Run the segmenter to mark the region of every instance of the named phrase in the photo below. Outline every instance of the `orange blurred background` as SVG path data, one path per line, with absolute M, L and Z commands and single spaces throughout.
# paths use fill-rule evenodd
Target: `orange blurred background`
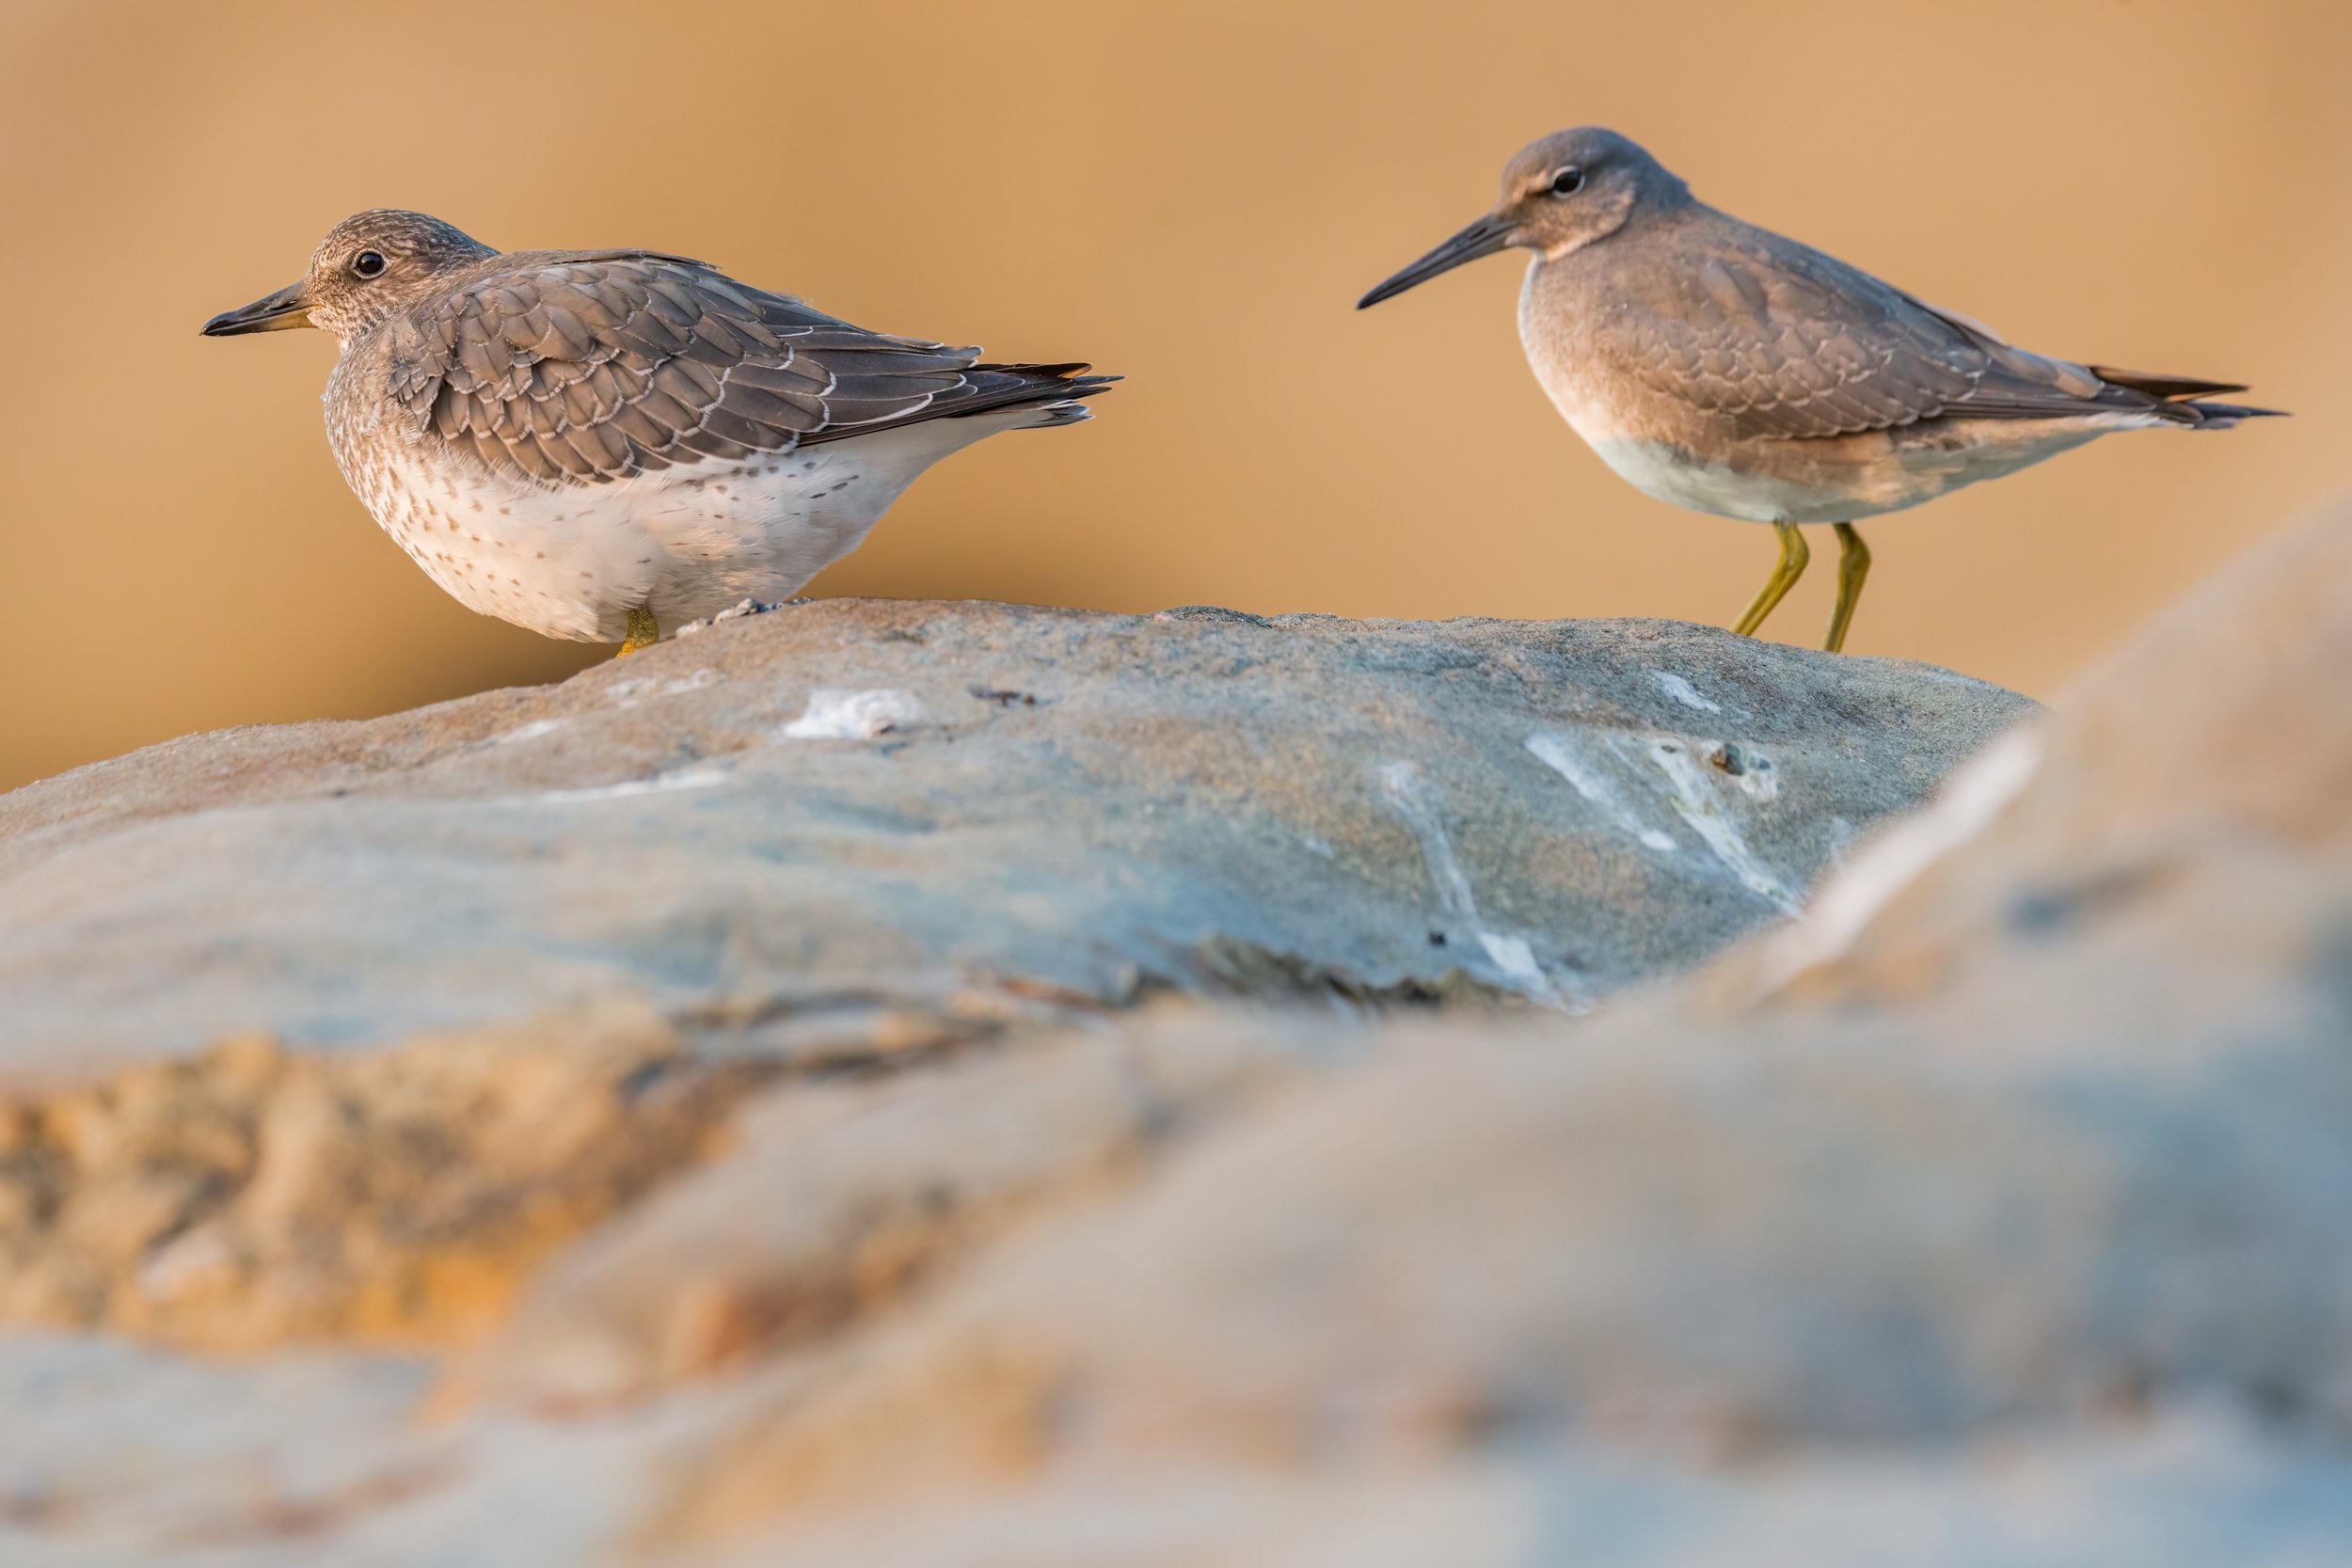
M 1130 378 L 1085 429 L 994 440 L 930 474 L 817 593 L 989 597 L 1138 610 L 1192 602 L 1404 617 L 1659 615 L 1727 622 L 1772 563 L 1769 531 L 1655 503 L 1613 478 L 1552 414 L 1520 360 L 1512 320 L 1520 265 L 1492 260 L 1358 317 L 1358 293 L 1484 209 L 1506 156 L 1552 127 L 1605 122 L 1642 139 L 1709 201 L 1834 252 L 2040 349 L 2155 371 L 2242 379 L 2302 417 L 2218 436 L 2129 435 L 1867 530 L 1879 563 L 1850 648 L 1933 660 L 2040 694 L 2262 533 L 2346 484 L 2352 347 L 2352 8 L 2340 0 L 2054 0 L 1361 3 L 888 4 L 179 5 L 13 0 L 0 15 L 0 281 L 10 303 L 0 404 L 9 470 L 0 512 L 9 653 L 0 667 L 0 787 L 201 727 L 378 712 L 576 670 L 610 650 L 546 641 L 449 601 L 370 523 L 331 464 L 316 404 L 335 346 L 316 332 L 205 341 L 199 323 L 293 279 L 329 224 L 371 204 L 423 208 L 501 247 L 641 245 L 701 256 L 875 328 L 981 343 L 1006 358 L 1087 358 Z M 1769 628 L 1794 642 L 1816 639 L 1833 575 L 1817 569 Z

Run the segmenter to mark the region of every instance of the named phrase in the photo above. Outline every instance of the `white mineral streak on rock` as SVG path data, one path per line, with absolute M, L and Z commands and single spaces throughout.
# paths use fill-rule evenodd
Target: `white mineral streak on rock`
M 1482 947 L 1497 967 L 1520 989 L 1558 1006 L 1565 1006 L 1549 978 L 1542 971 L 1528 942 L 1521 937 L 1502 935 L 1483 929 L 1478 934 Z
M 1671 835 L 1645 824 L 1625 800 L 1604 771 L 1580 757 L 1567 738 L 1551 732 L 1538 731 L 1525 740 L 1525 749 L 1565 779 L 1590 803 L 1600 809 L 1612 821 L 1648 848 L 1662 853 L 1673 853 L 1677 847 Z
M 1543 1005 L 1565 1011 L 1580 1011 L 1545 973 L 1525 938 L 1488 930 L 1477 906 L 1474 894 L 1446 834 L 1436 805 L 1413 763 L 1402 759 L 1382 762 L 1379 771 L 1384 797 L 1416 836 L 1430 878 L 1447 912 L 1474 929 L 1487 958 L 1514 987 Z
M 1672 736 L 1652 738 L 1647 748 L 1649 757 L 1664 774 L 1672 789 L 1674 808 L 1743 885 L 1788 913 L 1797 913 L 1802 909 L 1802 899 L 1778 874 L 1751 850 L 1715 796 L 1687 743 Z
M 783 737 L 794 739 L 866 739 L 920 723 L 929 717 L 923 703 L 912 692 L 901 689 L 818 689 L 811 691 L 805 712 L 783 727 Z
M 1688 679 L 1678 674 L 1661 671 L 1652 671 L 1652 677 L 1666 694 L 1684 705 L 1699 711 L 1720 714 L 1723 710 L 1718 704 L 1701 695 Z
M 1416 835 L 1430 876 L 1448 912 L 1473 926 L 1479 922 L 1474 894 L 1460 865 L 1414 763 L 1392 759 L 1380 765 L 1380 775 L 1385 798 Z

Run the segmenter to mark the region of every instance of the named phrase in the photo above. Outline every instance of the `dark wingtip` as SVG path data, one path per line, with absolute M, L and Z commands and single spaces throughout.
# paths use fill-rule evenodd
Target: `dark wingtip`
M 963 404 L 952 404 L 942 410 L 942 417 L 962 418 L 1025 404 L 1071 402 L 1106 393 L 1122 376 L 1084 374 L 1090 367 L 1083 361 L 1054 364 L 1024 363 L 981 363 L 970 367 L 974 372 L 996 372 L 1019 377 L 1015 385 Z
M 1044 377 L 1069 388 L 1082 388 L 1088 390 L 1097 389 L 1125 379 L 1119 375 L 1094 375 L 1084 373 L 1091 370 L 1089 362 L 1044 363 L 1004 363 L 983 362 L 970 367 L 975 372 L 991 372 Z
M 2248 385 L 2091 365 L 2088 368 L 2106 384 L 2157 400 L 2156 413 L 2174 422 L 2191 428 L 2227 429 L 2246 419 L 2291 417 L 2287 411 L 2203 400 L 2249 390 Z
M 2248 385 L 2139 372 L 2113 367 L 2092 365 L 2088 367 L 2093 375 L 2107 383 L 2168 401 L 2185 400 L 2239 393 L 2249 389 Z

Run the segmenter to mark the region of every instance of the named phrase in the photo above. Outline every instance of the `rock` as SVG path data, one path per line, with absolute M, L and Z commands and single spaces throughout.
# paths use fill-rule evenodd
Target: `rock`
M 1794 908 L 1805 885 L 1868 822 L 1915 803 L 1952 765 L 2030 708 L 2024 699 L 1941 671 L 1881 659 L 1836 659 L 1670 623 L 1366 623 L 1193 610 L 1136 618 L 988 605 L 826 601 L 731 622 L 549 689 L 499 692 L 386 720 L 197 736 L 30 786 L 0 801 L 0 1081 L 34 1082 L 258 1032 L 296 1049 L 375 1043 L 625 998 L 741 1050 L 846 1007 L 956 1019 L 1022 1012 L 1025 999 L 1102 1006 L 1162 988 L 1277 998 L 1494 995 L 1573 1009 L 1629 983 L 1681 969 Z
M 955 1508 L 853 1517 L 706 1554 L 634 1536 L 670 1446 L 721 1401 L 599 1421 L 516 1418 L 455 1425 L 408 1420 L 430 1370 L 401 1358 L 290 1354 L 260 1362 L 194 1363 L 114 1343 L 34 1338 L 0 1341 L 0 1549 L 12 1568 L 352 1568 L 437 1562 L 545 1568 L 654 1561 L 670 1568 L 923 1568 L 943 1562 L 1039 1568 L 1337 1562 L 1371 1568 L 1526 1568 L 1624 1562 L 1672 1568 L 1859 1561 L 1921 1568 L 2296 1568 L 2337 1560 L 2352 1528 L 2340 1459 L 2211 1412 L 2066 1434 L 2015 1433 L 1981 1451 L 1818 1452 L 1713 1471 L 1644 1455 L 1480 1456 L 1418 1470 L 1320 1474 L 1280 1465 L 1132 1476 L 1087 1475 L 960 1498 Z
M 1299 1080 L 1349 1061 L 1324 1032 L 1220 1026 L 1205 1032 L 1186 1009 L 1139 1019 L 1110 1038 L 1096 1031 L 1043 1039 L 1017 1051 L 979 1053 L 927 1072 L 828 1082 L 768 1100 L 742 1118 L 736 1150 L 642 1204 L 541 1273 L 504 1333 L 473 1361 L 478 1386 L 504 1398 L 572 1407 L 654 1391 L 866 1322 L 1041 1210 L 1116 1190 L 1187 1137 Z
M 1461 1455 L 1580 1451 L 1812 1456 L 2148 1422 L 2216 1399 L 2273 1443 L 2352 1425 L 2352 513 L 2271 552 L 2119 659 L 2051 721 L 2007 739 L 1954 780 L 1945 802 L 1866 850 L 1822 892 L 1814 918 L 1738 953 L 1694 991 L 1649 998 L 1564 1036 L 1429 1025 L 1391 1040 L 1368 1066 L 1205 1136 L 1148 1184 L 995 1249 L 824 1381 L 713 1439 L 662 1528 L 682 1540 L 737 1540 L 767 1522 L 862 1506 L 879 1543 L 892 1508 L 1008 1475 L 1250 1472 L 1277 1454 L 1319 1475 L 1460 1473 Z M 2287 1561 L 2315 1540 L 2352 1550 L 2352 1464 L 2333 1446 L 2319 1471 L 2318 1534 L 2282 1543 L 2248 1528 L 2222 1555 Z M 934 1541 L 980 1539 L 979 1516 L 941 1521 Z M 882 1560 L 836 1530 L 826 1549 Z M 2201 1560 L 2176 1541 L 2143 1560 Z
M 1857 846 L 1793 923 L 1779 920 L 1888 778 L 1926 790 L 1927 725 L 1988 734 L 2019 705 L 1952 679 L 1652 626 L 1402 628 L 1185 612 L 1165 621 L 1039 614 L 985 658 L 979 610 L 803 607 L 730 622 L 548 694 L 501 694 L 403 721 L 151 752 L 10 800 L 12 876 L 118 961 L 144 936 L 184 975 L 199 945 L 165 916 L 200 902 L 171 868 L 255 860 L 251 889 L 207 871 L 235 940 L 216 946 L 270 1037 L 181 1025 L 134 997 L 82 1040 L 139 1060 L 93 1072 L 59 1044 L 73 988 L 37 990 L 7 1037 L 27 1069 L 0 1138 L 0 1234 L 81 1262 L 103 1323 L 201 1347 L 212 1319 L 102 1307 L 135 1288 L 239 1301 L 307 1346 L 224 1362 L 86 1337 L 1 1338 L 0 1556 L 12 1562 L 674 1564 L 679 1567 L 1347 1563 L 1387 1568 L 1878 1560 L 1937 1568 L 2299 1568 L 2352 1550 L 2352 511 L 2219 583 L 2043 720 L 1992 742 L 1922 811 Z M 368 1284 L 448 1252 L 521 1261 L 386 1330 Z M 499 938 L 548 1011 L 515 1019 L 493 962 L 464 963 L 434 916 Z M 0 964 L 68 951 L 13 913 Z M 448 984 L 463 1007 L 409 999 L 376 971 Z M 129 872 L 146 834 L 171 852 L 153 894 Z M 351 887 L 373 887 L 385 947 L 371 959 Z M 1437 996 L 1483 1005 L 1388 1011 L 1328 1002 Z
M 701 1156 L 735 1104 L 763 1081 L 910 1061 L 1173 989 L 1288 999 L 1489 997 L 1570 1007 L 1604 989 L 1678 967 L 1779 913 L 1857 824 L 1902 805 L 2026 704 L 1988 687 L 1913 666 L 1827 659 L 1692 628 L 1277 623 L 1198 609 L 1144 620 L 986 606 L 792 605 L 611 668 L 546 692 L 503 692 L 387 721 L 199 736 L 22 791 L 1 803 L 0 1082 L 20 1085 L 13 1155 L 0 1168 L 0 1320 L 109 1327 L 220 1350 L 323 1337 L 453 1345 L 494 1325 L 541 1259 Z M 1125 1157 L 1191 1089 L 1036 1132 L 1027 1169 L 943 1171 L 955 1215 L 856 1224 L 835 1259 L 812 1174 L 807 1259 L 764 1237 L 735 1274 L 681 1256 L 591 1377 L 544 1376 L 580 1398 L 748 1351 L 874 1295 L 871 1229 L 921 1255 L 1095 1158 Z M 914 1177 L 854 1144 L 855 1193 Z M 1041 1064 L 1002 1091 L 1008 1117 L 1053 1089 Z M 535 1369 L 580 1331 L 527 1332 Z M 1077 1082 L 1131 1069 L 1104 1057 L 1073 1065 Z M 930 1138 L 950 1148 L 943 1082 Z M 1171 1085 L 1206 1069 L 1161 1064 Z
M 103 1337 L 19 1333 L 0 1342 L 0 1559 L 15 1568 L 119 1564 L 206 1559 L 215 1563 L 249 1561 L 282 1543 L 295 1561 L 301 1538 L 428 1488 L 437 1452 L 413 1428 L 413 1414 L 435 1375 L 430 1363 L 408 1357 L 287 1351 L 271 1357 L 203 1362 Z

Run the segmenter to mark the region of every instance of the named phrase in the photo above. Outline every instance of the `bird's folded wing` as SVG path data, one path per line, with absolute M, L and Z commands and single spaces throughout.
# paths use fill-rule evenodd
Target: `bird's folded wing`
M 790 299 L 740 285 L 699 263 L 647 252 L 511 255 L 501 274 L 406 325 L 394 347 L 389 390 L 418 424 L 473 452 L 493 468 L 549 482 L 595 483 L 673 466 L 771 452 L 989 402 L 1001 373 L 976 366 L 979 350 L 868 332 Z
M 1718 416 L 1735 436 L 1772 439 L 1827 438 L 1902 426 L 1945 417 L 2035 419 L 2136 410 L 2153 400 L 2107 385 L 2085 367 L 2017 350 L 1977 323 L 1941 311 L 1842 262 L 1775 236 L 1757 234 L 1745 244 L 1718 245 L 1692 272 L 1631 281 L 1616 309 L 1599 313 L 1595 344 L 1615 368 L 1684 404 Z

